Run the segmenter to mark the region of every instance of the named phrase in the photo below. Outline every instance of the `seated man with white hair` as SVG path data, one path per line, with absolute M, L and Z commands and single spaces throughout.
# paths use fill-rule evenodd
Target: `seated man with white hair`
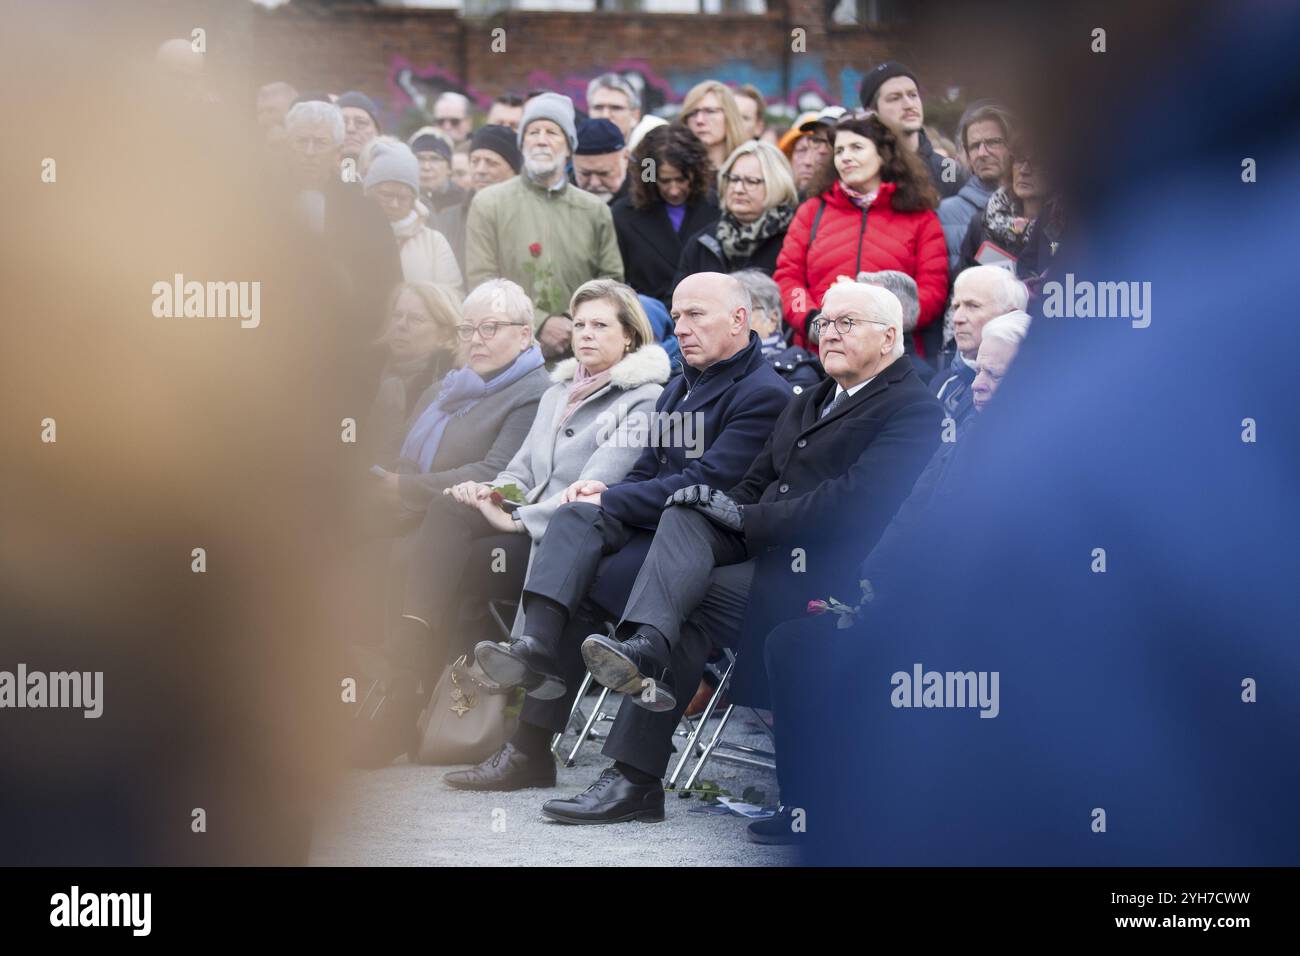
M 953 284 L 953 298 L 954 348 L 949 359 L 939 364 L 939 373 L 930 381 L 934 392 L 950 416 L 959 424 L 968 417 L 972 407 L 971 386 L 975 377 L 974 362 L 980 346 L 982 328 L 991 318 L 1027 308 L 1028 288 L 1007 270 L 996 266 L 975 266 L 961 272 Z
M 802 842 L 803 828 L 795 826 L 795 808 L 816 816 L 808 804 L 818 799 L 816 777 L 826 773 L 819 767 L 814 742 L 817 728 L 841 716 L 841 702 L 821 700 L 807 692 L 809 687 L 824 686 L 841 665 L 837 640 L 869 639 L 870 618 L 859 618 L 849 632 L 840 629 L 833 613 L 821 617 L 793 616 L 767 635 L 764 662 L 770 687 L 781 808 L 775 816 L 748 824 L 747 838 L 762 844 L 796 844 Z M 966 450 L 971 442 L 969 430 L 956 441 L 942 441 L 911 491 L 859 569 L 857 577 L 870 583 L 872 609 L 889 600 L 908 549 L 914 550 L 936 507 L 955 504 L 950 497 L 965 484 L 962 469 L 974 467 Z M 975 411 L 981 414 L 1004 377 L 1030 325 L 1030 316 L 1017 310 L 986 322 L 975 363 L 977 371 L 973 386 Z M 815 593 L 832 594 L 849 604 L 858 604 L 859 586 L 840 592 L 823 589 L 819 584 Z
M 593 633 L 581 646 L 584 661 L 598 683 L 627 695 L 603 752 L 618 760 L 583 795 L 544 804 L 543 815 L 563 822 L 591 824 L 662 816 L 662 782 L 673 749 L 672 734 L 701 678 L 712 645 L 735 645 L 741 634 L 762 633 L 806 601 L 807 580 L 846 594 L 855 565 L 844 557 L 874 543 L 896 511 L 939 440 L 941 412 L 903 353 L 901 307 L 893 295 L 870 285 L 839 283 L 827 291 L 819 318 L 822 363 L 831 379 L 792 398 L 744 478 L 728 490 L 703 484 L 688 485 L 670 495 L 614 636 Z

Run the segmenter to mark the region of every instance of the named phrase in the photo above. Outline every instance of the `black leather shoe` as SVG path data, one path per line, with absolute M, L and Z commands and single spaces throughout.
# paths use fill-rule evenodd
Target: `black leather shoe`
M 658 712 L 674 710 L 676 702 L 669 663 L 652 640 L 638 633 L 624 642 L 602 634 L 593 634 L 586 638 L 581 647 L 583 659 L 596 681 L 617 692 L 629 695 L 633 702 L 649 710 Z
M 566 689 L 564 681 L 552 673 L 554 666 L 549 655 L 535 638 L 524 635 L 519 638 L 500 643 L 487 641 L 479 642 L 474 649 L 475 658 L 483 672 L 503 689 L 522 685 L 529 696 L 544 700 L 556 699 L 564 696 Z
M 746 828 L 746 836 L 751 842 L 767 845 L 802 845 L 806 839 L 806 835 L 802 828 L 796 829 L 796 823 L 791 808 L 781 806 L 773 817 L 752 821 Z
M 527 755 L 508 741 L 498 752 L 477 766 L 464 770 L 447 773 L 443 777 L 444 782 L 457 789 L 481 791 L 508 791 L 540 787 L 550 788 L 556 786 L 556 763 L 549 751 L 543 757 Z
M 648 784 L 635 784 L 613 766 L 601 772 L 600 776 L 586 791 L 572 798 L 547 801 L 542 808 L 543 815 L 557 821 L 572 824 L 591 825 L 635 821 L 661 822 L 664 818 L 664 793 L 661 781 L 656 780 Z

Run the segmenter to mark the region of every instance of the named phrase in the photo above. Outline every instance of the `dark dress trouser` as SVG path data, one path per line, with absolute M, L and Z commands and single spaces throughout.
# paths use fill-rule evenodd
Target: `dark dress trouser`
M 603 749 L 605 755 L 662 778 L 672 753 L 672 734 L 699 683 L 711 647 L 733 644 L 743 620 L 755 565 L 746 559 L 741 537 L 718 527 L 692 508 L 673 507 L 666 510 L 632 592 L 639 608 L 655 611 L 658 621 L 672 626 L 656 626 L 670 638 L 677 707 L 671 712 L 653 713 L 625 699 Z M 571 619 L 554 651 L 557 674 L 566 681 L 565 697 L 547 702 L 527 697 L 520 720 L 558 733 L 563 730 L 585 670 L 580 651 L 581 643 L 609 614 L 583 600 L 599 571 L 601 558 L 618 550 L 637 532 L 593 505 L 581 504 L 562 507 L 553 517 L 524 590 L 556 600 L 570 611 Z M 632 598 L 623 619 L 648 624 L 655 623 L 632 615 Z
M 648 555 L 639 572 L 623 616 L 625 622 L 652 625 L 667 637 L 671 650 L 671 667 L 677 704 L 674 710 L 656 713 L 646 709 L 625 696 L 602 753 L 657 777 L 664 777 L 673 752 L 672 735 L 701 680 L 712 647 L 735 646 L 744 619 L 756 562 L 749 560 L 742 535 L 720 527 L 693 508 L 676 506 L 665 509 Z
M 585 670 L 580 651 L 582 641 L 611 615 L 587 600 L 588 593 L 599 574 L 603 558 L 618 551 L 635 535 L 647 532 L 622 523 L 595 504 L 576 502 L 561 506 L 552 517 L 523 589 L 525 595 L 530 593 L 555 601 L 568 611 L 569 621 L 556 646 L 550 648 L 556 675 L 565 680 L 566 695 L 554 700 L 542 700 L 527 696 L 520 715 L 521 722 L 557 733 L 564 730 Z

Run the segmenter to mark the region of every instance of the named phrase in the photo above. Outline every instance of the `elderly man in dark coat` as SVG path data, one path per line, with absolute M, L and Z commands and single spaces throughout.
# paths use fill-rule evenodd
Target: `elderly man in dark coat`
M 765 633 L 765 629 L 747 625 L 793 615 L 792 601 L 805 601 L 809 580 L 835 593 L 850 594 L 857 563 L 843 558 L 878 539 L 940 440 L 942 413 L 904 354 L 901 306 L 894 294 L 867 284 L 843 282 L 828 291 L 820 319 L 821 358 L 830 380 L 797 396 L 786 409 L 744 479 L 724 493 L 724 485 L 699 483 L 672 493 L 614 635 L 593 634 L 582 643 L 582 656 L 597 682 L 626 695 L 603 752 L 616 760 L 587 791 L 571 799 L 548 801 L 542 812 L 554 820 L 587 824 L 663 817 L 662 778 L 672 752 L 672 732 L 700 678 L 713 643 L 733 643 L 742 632 Z
M 524 636 L 503 644 L 483 642 L 476 649 L 476 659 L 487 674 L 501 685 L 523 685 L 528 691 L 518 730 L 502 751 L 477 767 L 446 775 L 446 782 L 461 789 L 508 790 L 555 784 L 555 763 L 549 749 L 552 735 L 564 729 L 583 671 L 580 643 L 601 621 L 619 617 L 669 497 L 682 488 L 702 484 L 731 488 L 746 473 L 790 398 L 789 389 L 763 359 L 757 337 L 749 328 L 749 296 L 735 279 L 715 272 L 689 276 L 674 293 L 673 314 L 686 368 L 664 388 L 648 426 L 650 440 L 627 478 L 611 486 L 579 480 L 566 493 L 569 499 L 553 516 L 524 588 Z

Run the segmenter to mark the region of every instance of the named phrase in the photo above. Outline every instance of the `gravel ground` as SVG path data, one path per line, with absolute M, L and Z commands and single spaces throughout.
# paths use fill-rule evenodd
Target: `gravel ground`
M 759 846 L 744 839 L 745 818 L 689 812 L 702 804 L 698 797 L 685 799 L 670 791 L 666 796 L 666 820 L 661 823 L 631 823 L 603 826 L 570 826 L 549 821 L 540 814 L 540 805 L 549 798 L 574 795 L 587 787 L 610 761 L 600 755 L 599 741 L 587 742 L 573 768 L 560 767 L 556 790 L 533 789 L 506 793 L 459 792 L 442 783 L 441 776 L 450 769 L 400 763 L 378 771 L 347 771 L 333 806 L 316 827 L 310 863 L 325 866 L 503 865 L 507 866 L 680 865 L 746 866 L 789 865 L 795 860 L 790 848 Z M 768 806 L 775 805 L 778 795 L 774 772 L 712 759 L 702 776 L 739 797 L 748 786 L 764 792 Z M 770 742 L 750 711 L 737 711 L 728 724 L 725 740 L 770 750 Z M 677 737 L 679 750 L 686 739 Z

